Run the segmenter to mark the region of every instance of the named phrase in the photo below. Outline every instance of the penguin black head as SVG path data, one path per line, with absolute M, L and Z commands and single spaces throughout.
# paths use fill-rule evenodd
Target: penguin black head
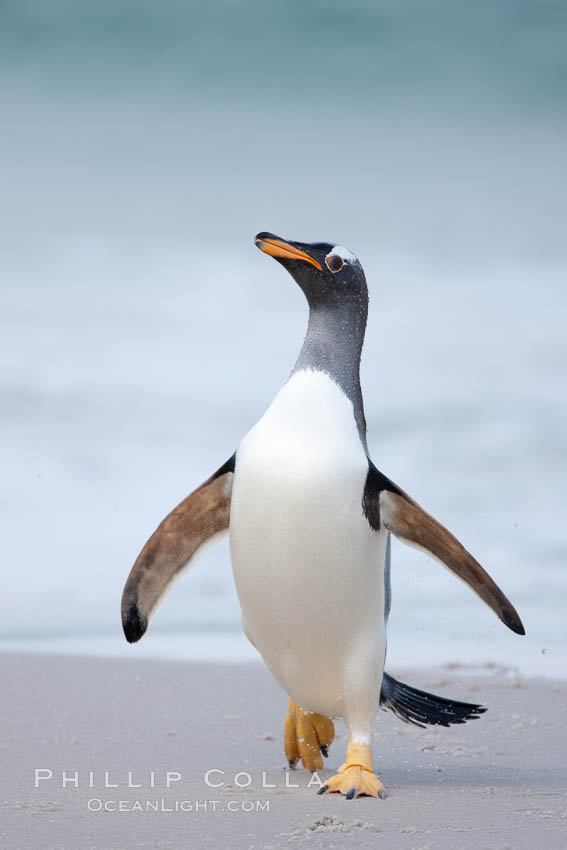
M 283 239 L 269 232 L 261 232 L 255 236 L 254 242 L 259 249 L 273 257 L 287 269 L 305 294 L 310 307 L 340 306 L 352 301 L 366 307 L 368 300 L 367 286 L 364 272 L 360 263 L 354 255 L 342 246 L 324 242 L 305 243 Z

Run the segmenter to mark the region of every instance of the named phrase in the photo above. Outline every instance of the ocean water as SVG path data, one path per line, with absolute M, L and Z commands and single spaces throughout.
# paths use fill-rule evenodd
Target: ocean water
M 196 10 L 181 4 L 100 3 L 5 4 L 0 35 L 2 51 L 0 169 L 3 203 L 0 207 L 0 519 L 3 543 L 0 648 L 232 660 L 258 657 L 242 634 L 226 542 L 208 551 L 173 590 L 140 645 L 127 646 L 120 629 L 120 595 L 128 570 L 151 531 L 173 506 L 229 456 L 287 378 L 305 330 L 306 304 L 291 278 L 251 244 L 255 231 L 268 229 L 294 239 L 341 241 L 359 256 L 367 272 L 372 305 L 362 367 L 370 450 L 376 464 L 454 532 L 484 565 L 517 606 L 527 630 L 525 639 L 509 633 L 473 594 L 435 562 L 395 542 L 393 548 L 393 604 L 389 635 L 389 669 L 447 663 L 498 664 L 536 675 L 567 675 L 565 483 L 567 479 L 567 301 L 564 7 L 553 3 L 290 3 L 283 7 L 222 2 Z

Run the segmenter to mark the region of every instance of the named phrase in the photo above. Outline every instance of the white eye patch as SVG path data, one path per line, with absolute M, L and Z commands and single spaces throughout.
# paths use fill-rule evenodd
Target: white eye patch
M 352 253 L 342 246 L 338 245 L 331 250 L 330 254 L 338 256 L 345 262 L 351 263 L 356 262 L 356 257 Z

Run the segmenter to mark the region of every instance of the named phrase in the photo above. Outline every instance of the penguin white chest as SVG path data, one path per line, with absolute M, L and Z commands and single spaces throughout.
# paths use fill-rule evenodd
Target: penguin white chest
M 230 538 L 232 564 L 246 633 L 284 689 L 303 707 L 326 714 L 341 714 L 346 671 L 359 664 L 370 677 L 379 677 L 385 654 L 383 569 L 385 550 L 385 534 L 373 532 L 363 514 L 362 499 L 369 465 L 358 434 L 352 404 L 337 384 L 324 372 L 307 370 L 294 374 L 267 411 L 238 447 L 231 505 Z

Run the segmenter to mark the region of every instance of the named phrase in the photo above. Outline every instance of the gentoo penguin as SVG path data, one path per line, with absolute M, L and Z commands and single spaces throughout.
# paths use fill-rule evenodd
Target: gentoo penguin
M 320 770 L 334 735 L 333 717 L 344 717 L 350 735 L 345 763 L 318 791 L 343 793 L 349 800 L 358 795 L 384 796 L 383 786 L 372 767 L 371 733 L 379 704 L 414 724 L 450 725 L 480 716 L 484 707 L 452 701 L 411 688 L 384 673 L 387 621 L 390 604 L 390 534 L 429 553 L 465 581 L 514 633 L 525 634 L 519 614 L 483 568 L 444 527 L 375 467 L 368 453 L 359 366 L 367 319 L 368 295 L 364 271 L 355 256 L 343 247 L 329 243 L 299 243 L 264 232 L 254 238 L 259 249 L 274 258 L 290 273 L 306 297 L 310 311 L 306 335 L 292 374 L 261 419 L 244 438 L 233 456 L 165 518 L 141 551 L 125 584 L 122 601 L 122 623 L 128 642 L 140 640 L 152 614 L 172 580 L 191 565 L 203 544 L 229 531 L 232 566 L 246 634 L 290 699 L 284 726 L 284 748 L 291 768 L 300 760 L 309 771 Z

